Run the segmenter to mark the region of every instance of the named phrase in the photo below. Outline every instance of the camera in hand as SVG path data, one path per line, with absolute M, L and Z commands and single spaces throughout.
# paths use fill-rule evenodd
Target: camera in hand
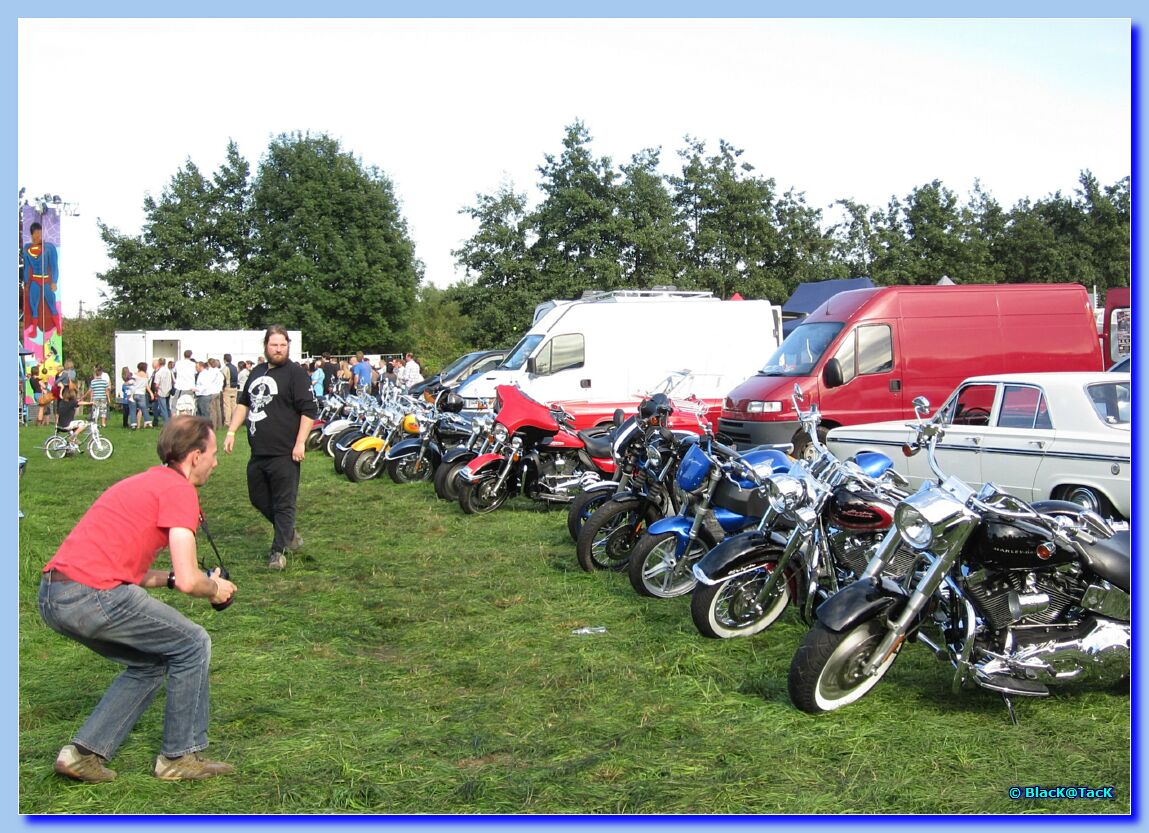
M 220 603 L 212 603 L 211 605 L 215 611 L 222 611 L 231 605 L 234 600 L 234 593 L 227 601 Z M 230 579 L 229 571 L 226 568 L 221 566 L 219 569 L 219 575 L 218 577 L 226 580 Z M 207 575 L 212 578 L 212 571 L 208 570 Z

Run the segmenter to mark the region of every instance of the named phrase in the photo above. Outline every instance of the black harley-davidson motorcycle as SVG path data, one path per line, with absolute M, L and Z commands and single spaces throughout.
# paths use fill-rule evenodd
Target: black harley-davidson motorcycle
M 799 709 L 812 713 L 829 712 L 859 700 L 882 679 L 908 642 L 921 642 L 954 667 L 953 690 L 971 684 L 1003 695 L 1011 720 L 1016 721 L 1012 698 L 1046 696 L 1051 686 L 1073 682 L 1112 683 L 1128 676 L 1130 667 L 1130 535 L 1091 511 L 1065 501 L 1044 501 L 1029 505 L 987 483 L 978 491 L 940 469 L 933 452 L 945 429 L 938 419 L 924 420 L 930 404 L 921 396 L 913 402 L 919 417 L 916 440 L 903 450 L 910 455 L 925 447 L 930 467 L 938 479 L 901 501 L 895 511 L 895 526 L 877 548 L 861 578 L 818 606 L 816 626 L 806 635 L 792 661 L 788 679 L 789 696 Z M 914 552 L 916 566 L 900 582 L 880 574 L 901 547 Z

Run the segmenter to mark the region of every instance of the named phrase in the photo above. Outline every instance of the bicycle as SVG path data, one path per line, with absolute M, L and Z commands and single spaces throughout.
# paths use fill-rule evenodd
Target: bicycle
M 74 431 L 57 429 L 57 433 L 46 440 L 44 450 L 49 459 L 60 459 L 70 456 L 75 456 L 82 452 L 80 436 L 87 431 L 86 451 L 95 460 L 105 460 L 110 457 L 114 449 L 112 442 L 100 434 L 97 421 L 85 421 Z

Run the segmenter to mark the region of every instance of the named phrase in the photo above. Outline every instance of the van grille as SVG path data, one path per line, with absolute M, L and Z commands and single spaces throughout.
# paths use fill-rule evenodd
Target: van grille
M 723 418 L 719 418 L 719 432 L 726 435 L 736 448 L 741 447 L 749 447 L 754 445 L 751 435 L 744 427 L 744 423 L 740 421 L 733 421 Z

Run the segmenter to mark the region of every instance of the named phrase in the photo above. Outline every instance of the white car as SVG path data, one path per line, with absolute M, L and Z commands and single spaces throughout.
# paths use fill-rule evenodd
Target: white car
M 944 473 L 954 475 L 976 487 L 988 481 L 1026 501 L 1057 499 L 1072 501 L 1111 517 L 1129 518 L 1131 497 L 1130 373 L 1100 372 L 1002 374 L 967 378 L 940 408 L 946 430 L 937 447 L 937 460 Z M 916 487 L 933 478 L 924 451 L 907 459 L 899 448 L 914 437 L 905 420 L 839 427 L 829 431 L 828 446 L 841 459 L 863 450 L 881 451 L 894 460 L 895 467 Z

